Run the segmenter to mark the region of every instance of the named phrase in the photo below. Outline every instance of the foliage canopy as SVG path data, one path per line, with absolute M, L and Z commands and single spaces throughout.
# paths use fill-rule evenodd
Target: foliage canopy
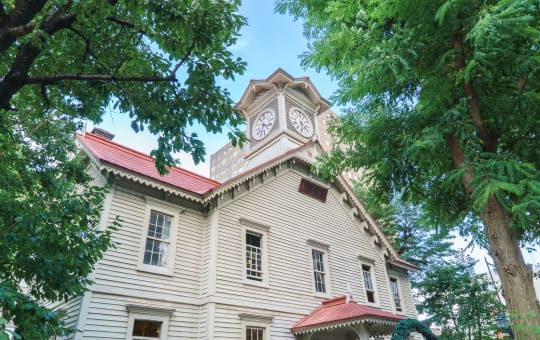
M 228 48 L 235 43 L 238 31 L 246 20 L 237 13 L 239 1 L 143 1 L 97 0 L 92 1 L 19 0 L 0 2 L 0 203 L 0 289 L 0 332 L 11 319 L 17 326 L 17 333 L 27 339 L 45 339 L 70 332 L 61 321 L 62 312 L 52 312 L 42 301 L 56 302 L 72 298 L 83 293 L 95 264 L 110 244 L 110 230 L 118 226 L 118 221 L 106 228 L 99 215 L 105 192 L 86 174 L 88 162 L 79 155 L 74 143 L 75 133 L 86 119 L 98 123 L 103 115 L 112 111 L 128 115 L 136 132 L 145 128 L 158 137 L 158 149 L 153 151 L 159 172 L 166 172 L 166 165 L 174 163 L 172 152 L 191 152 L 196 163 L 204 158 L 204 147 L 197 135 L 189 132 L 191 124 L 200 123 L 210 132 L 221 132 L 224 126 L 230 126 L 229 136 L 236 142 L 245 138 L 238 128 L 242 121 L 241 115 L 233 109 L 229 93 L 217 84 L 219 78 L 231 78 L 244 71 L 244 62 L 234 58 Z
M 330 177 L 347 168 L 365 168 L 370 187 L 385 203 L 400 192 L 405 200 L 421 206 L 433 220 L 432 225 L 446 226 L 462 225 L 490 250 L 501 278 L 504 294 L 510 310 L 523 317 L 531 311 L 535 316 L 527 320 L 512 319 L 515 323 L 540 324 L 540 307 L 535 300 L 531 272 L 524 262 L 518 245 L 529 242 L 537 245 L 540 235 L 540 80 L 540 4 L 533 0 L 515 0 L 365 1 L 279 0 L 276 9 L 304 19 L 305 34 L 311 41 L 310 50 L 302 56 L 304 65 L 324 69 L 340 83 L 334 101 L 352 106 L 333 129 L 340 146 L 325 159 L 321 171 Z

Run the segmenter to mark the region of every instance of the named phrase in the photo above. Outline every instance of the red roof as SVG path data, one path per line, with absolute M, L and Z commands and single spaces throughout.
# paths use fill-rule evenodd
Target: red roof
M 397 322 L 405 318 L 399 315 L 384 311 L 378 308 L 362 305 L 352 301 L 346 302 L 346 296 L 341 296 L 336 298 L 330 299 L 325 301 L 311 313 L 297 322 L 292 326 L 291 331 L 294 333 L 311 328 L 348 321 L 363 319 L 376 319 Z
M 178 167 L 170 167 L 168 174 L 161 176 L 156 169 L 154 159 L 147 155 L 91 133 L 88 132 L 83 135 L 77 135 L 77 138 L 90 153 L 101 162 L 108 163 L 161 182 L 183 190 L 202 195 L 213 189 L 221 184 L 208 178 Z

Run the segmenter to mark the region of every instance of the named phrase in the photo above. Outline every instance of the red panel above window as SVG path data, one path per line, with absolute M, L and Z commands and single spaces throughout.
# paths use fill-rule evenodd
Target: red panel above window
M 305 179 L 302 179 L 300 184 L 299 191 L 300 192 L 311 197 L 316 199 L 322 202 L 325 202 L 327 197 L 328 189 L 309 181 Z

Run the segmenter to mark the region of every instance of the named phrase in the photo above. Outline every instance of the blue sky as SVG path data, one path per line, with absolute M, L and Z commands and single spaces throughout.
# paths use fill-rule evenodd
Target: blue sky
M 299 55 L 307 49 L 307 42 L 302 33 L 302 23 L 294 21 L 292 17 L 274 13 L 274 4 L 272 0 L 245 0 L 239 12 L 248 19 L 248 24 L 241 30 L 241 34 L 236 45 L 231 48 L 235 56 L 241 58 L 248 63 L 245 74 L 235 77 L 235 81 L 223 81 L 219 84 L 228 89 L 234 102 L 238 102 L 251 79 L 265 79 L 279 67 L 296 77 L 308 75 L 323 97 L 329 98 L 336 89 L 335 83 L 327 76 L 314 70 L 304 70 L 301 66 Z M 116 134 L 115 141 L 122 144 L 143 152 L 148 153 L 156 146 L 156 138 L 148 133 L 136 133 L 131 129 L 129 117 L 110 112 L 104 116 L 104 121 L 98 126 Z M 226 131 L 221 135 L 208 134 L 200 127 L 194 127 L 193 131 L 198 133 L 205 144 L 207 152 L 206 159 L 209 163 L 209 156 L 228 142 Z M 207 176 L 209 175 L 209 164 L 194 165 L 189 155 L 177 155 L 182 167 Z M 88 130 L 93 127 L 90 123 Z
M 301 22 L 295 22 L 292 17 L 274 13 L 274 5 L 272 0 L 245 0 L 240 10 L 241 14 L 247 18 L 249 24 L 243 28 L 238 42 L 231 50 L 235 55 L 248 63 L 244 74 L 236 77 L 235 81 L 224 81 L 219 84 L 228 89 L 234 102 L 239 100 L 251 79 L 265 79 L 278 68 L 282 68 L 295 77 L 309 76 L 323 97 L 329 99 L 338 86 L 325 73 L 318 73 L 312 69 L 304 70 L 301 66 L 299 55 L 307 49 L 307 42 L 302 33 L 303 29 Z M 156 145 L 156 138 L 148 133 L 136 133 L 131 129 L 129 118 L 112 112 L 104 117 L 104 122 L 98 126 L 116 134 L 115 141 L 119 143 L 148 154 Z M 180 154 L 176 156 L 180 161 L 182 167 L 206 176 L 209 176 L 209 161 L 210 155 L 228 142 L 226 131 L 221 135 L 208 134 L 200 128 L 194 127 L 193 131 L 197 132 L 205 144 L 207 152 L 206 163 L 194 165 L 190 155 Z M 487 255 L 486 251 L 476 247 L 472 252 L 473 256 L 480 260 L 476 268 L 480 272 L 485 272 L 486 268 L 483 257 Z M 540 263 L 540 254 L 536 252 L 532 254 L 524 252 L 526 262 Z M 467 244 L 462 238 L 456 237 L 455 248 L 462 248 Z M 93 127 L 89 124 L 88 131 Z M 339 112 L 335 107 L 334 111 Z

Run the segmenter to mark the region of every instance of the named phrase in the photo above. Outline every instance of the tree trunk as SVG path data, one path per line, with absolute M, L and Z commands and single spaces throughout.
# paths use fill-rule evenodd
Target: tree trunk
M 489 251 L 495 262 L 495 266 L 500 278 L 502 290 L 513 326 L 514 334 L 516 339 L 535 339 L 533 327 L 540 327 L 540 306 L 536 298 L 533 282 L 532 269 L 525 264 L 519 245 L 519 241 L 515 232 L 510 226 L 511 218 L 502 205 L 497 200 L 493 194 L 488 200 L 486 207 L 480 212 L 489 244 Z M 480 101 L 471 79 L 461 79 L 462 92 L 468 99 L 468 106 L 471 120 L 477 130 L 478 137 L 483 143 L 482 152 L 497 152 L 497 139 L 488 132 L 487 125 L 482 117 L 480 107 Z M 467 165 L 467 160 L 458 135 L 450 133 L 447 138 L 454 164 L 457 169 L 466 168 L 461 180 L 466 194 L 470 196 L 475 192 L 472 184 L 475 174 L 471 167 Z M 454 64 L 457 74 L 466 69 L 466 58 L 467 50 L 464 46 L 464 39 L 461 29 L 452 35 L 452 47 L 458 51 L 454 56 Z
M 489 252 L 495 262 L 495 266 L 501 281 L 502 291 L 512 321 L 514 333 L 516 339 L 535 339 L 533 327 L 540 327 L 540 308 L 534 291 L 532 269 L 525 264 L 515 232 L 510 226 L 510 219 L 506 211 L 493 195 L 488 201 L 487 206 L 480 215 L 485 223 L 485 230 L 489 244 Z
M 497 201 L 496 197 L 491 195 L 484 210 L 479 213 L 484 222 L 484 226 L 488 241 L 490 254 L 494 260 L 496 269 L 500 278 L 502 290 L 512 323 L 515 339 L 524 340 L 535 339 L 534 328 L 540 326 L 540 307 L 535 294 L 532 269 L 526 265 L 519 247 L 519 242 L 515 232 L 510 226 L 511 219 L 504 207 Z M 466 159 L 464 151 L 460 144 L 460 138 L 456 135 L 447 135 L 447 139 L 451 152 L 454 164 L 458 169 L 464 166 Z M 471 167 L 467 165 L 462 180 L 465 192 L 470 196 L 474 191 L 471 184 L 474 177 Z

